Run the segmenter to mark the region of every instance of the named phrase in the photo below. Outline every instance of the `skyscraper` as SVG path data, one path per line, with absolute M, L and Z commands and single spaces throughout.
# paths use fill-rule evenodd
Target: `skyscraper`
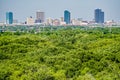
M 104 12 L 100 9 L 95 9 L 95 22 L 98 23 L 104 23 Z
M 37 13 L 36 11 L 36 21 L 34 22 L 39 23 L 43 23 L 45 20 L 45 13 L 43 12 L 38 11 Z
M 71 16 L 70 12 L 66 10 L 64 12 L 64 22 L 66 22 L 66 24 L 70 24 Z
M 12 24 L 13 22 L 13 13 L 11 12 L 6 12 L 6 24 Z

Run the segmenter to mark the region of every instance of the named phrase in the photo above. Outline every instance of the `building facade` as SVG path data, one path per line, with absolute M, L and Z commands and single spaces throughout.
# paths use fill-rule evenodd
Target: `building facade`
M 6 12 L 6 24 L 13 24 L 13 13 L 11 12 Z
M 66 24 L 70 24 L 71 19 L 71 15 L 69 11 L 65 10 L 64 13 L 64 22 L 66 22 Z
M 35 23 L 41 23 L 45 22 L 45 13 L 43 12 L 38 11 L 37 13 L 36 11 L 36 18 Z
M 104 12 L 100 9 L 95 9 L 95 22 L 98 23 L 104 23 Z
M 34 25 L 34 20 L 31 16 L 27 18 L 27 25 Z

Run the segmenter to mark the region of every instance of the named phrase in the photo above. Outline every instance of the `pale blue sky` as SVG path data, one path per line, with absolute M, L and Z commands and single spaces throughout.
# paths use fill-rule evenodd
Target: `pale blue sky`
M 3 21 L 5 21 L 5 13 L 8 11 L 12 11 L 14 14 L 14 19 L 18 19 L 18 21 L 23 22 L 25 21 L 27 17 L 32 16 L 35 18 L 36 11 L 39 10 L 44 11 L 46 16 L 44 17 L 48 18 L 49 17 L 54 18 L 58 18 L 63 16 L 64 9 L 65 11 L 66 9 L 70 11 L 71 13 L 71 17 L 74 18 L 83 18 L 83 20 L 92 20 L 94 17 L 94 9 L 99 8 L 101 8 L 105 13 L 105 20 L 111 20 L 113 19 L 117 21 L 120 20 L 120 0 L 0 0 L 0 22 Z

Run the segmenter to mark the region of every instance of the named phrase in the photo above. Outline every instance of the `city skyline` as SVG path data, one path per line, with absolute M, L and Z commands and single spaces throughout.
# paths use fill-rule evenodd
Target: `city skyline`
M 53 0 L 49 1 L 43 0 L 45 1 L 41 0 L 42 1 L 36 0 L 32 1 L 28 0 L 24 1 L 23 0 L 19 1 L 13 0 L 9 1 L 1 0 L 0 3 L 0 22 L 5 21 L 5 13 L 10 11 L 14 13 L 14 19 L 16 19 L 20 21 L 18 22 L 23 22 L 25 21 L 27 17 L 32 16 L 33 18 L 37 18 L 34 16 L 36 16 L 35 14 L 37 10 L 39 10 L 43 12 L 45 12 L 45 19 L 49 17 L 54 18 L 54 19 L 57 18 L 63 17 L 64 15 L 63 11 L 66 10 L 70 11 L 71 13 L 71 18 L 83 18 L 85 20 L 93 20 L 94 18 L 94 10 L 98 8 L 102 9 L 106 14 L 105 17 L 105 21 L 108 20 L 113 20 L 111 19 L 118 21 L 120 20 L 120 15 L 119 17 L 120 11 L 118 11 L 119 9 L 119 5 L 120 1 L 118 0 L 114 1 L 112 0 L 108 0 L 102 1 L 104 0 L 99 1 L 95 0 L 92 0 L 92 2 L 87 0 L 83 0 L 79 1 L 80 0 L 72 1 L 74 0 L 65 1 L 63 0 L 59 1 Z

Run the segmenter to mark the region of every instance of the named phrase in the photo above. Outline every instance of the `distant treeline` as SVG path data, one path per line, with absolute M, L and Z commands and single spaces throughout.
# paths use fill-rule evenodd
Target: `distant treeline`
M 39 33 L 44 31 L 48 31 L 49 33 L 49 31 L 62 30 L 71 29 L 72 30 L 77 29 L 89 31 L 92 30 L 96 30 L 106 32 L 115 33 L 119 33 L 120 31 L 120 27 L 118 26 L 110 27 L 112 26 L 108 27 L 110 26 L 106 27 L 102 26 L 46 26 L 42 25 L 30 26 L 20 26 L 16 25 L 18 26 L 0 26 L 0 32 L 18 32 L 33 33 Z

